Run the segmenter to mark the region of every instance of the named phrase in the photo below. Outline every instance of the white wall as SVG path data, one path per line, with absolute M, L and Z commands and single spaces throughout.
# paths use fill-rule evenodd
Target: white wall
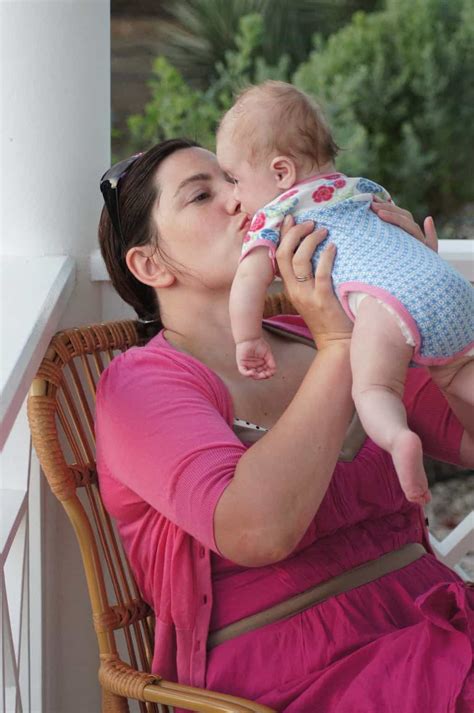
M 0 226 L 1 254 L 22 256 L 67 254 L 75 258 L 77 265 L 76 286 L 61 327 L 101 320 L 100 284 L 90 282 L 88 256 L 97 244 L 96 232 L 101 203 L 98 180 L 110 161 L 110 0 L 0 0 Z M 43 516 L 44 559 L 43 580 L 45 646 L 43 663 L 45 695 L 43 710 L 47 713 L 80 713 L 100 710 L 100 696 L 97 681 L 98 659 L 82 568 L 78 563 L 78 549 L 70 526 L 57 501 L 44 491 Z M 19 283 L 18 290 L 28 290 L 28 284 Z M 11 307 L 15 310 L 15 298 L 12 294 Z

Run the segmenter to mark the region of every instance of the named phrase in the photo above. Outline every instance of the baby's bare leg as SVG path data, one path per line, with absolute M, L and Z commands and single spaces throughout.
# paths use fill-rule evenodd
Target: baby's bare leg
M 361 421 L 368 435 L 372 440 L 391 454 L 402 488 L 408 500 L 422 504 L 429 501 L 428 483 L 423 464 L 422 446 L 419 437 L 408 428 L 406 413 L 402 400 L 407 369 L 414 349 L 407 344 L 396 320 L 387 310 L 372 297 L 367 296 L 360 304 L 355 322 L 351 345 L 351 361 L 353 377 L 353 397 Z

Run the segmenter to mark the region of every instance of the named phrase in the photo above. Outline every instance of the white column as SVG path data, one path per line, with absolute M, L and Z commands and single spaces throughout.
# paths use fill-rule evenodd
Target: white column
M 0 4 L 1 128 L 0 214 L 1 226 L 1 254 L 30 256 L 67 254 L 76 258 L 78 270 L 77 286 L 68 317 L 69 324 L 98 319 L 99 287 L 90 283 L 87 257 L 97 244 L 97 224 L 101 202 L 98 186 L 99 177 L 110 162 L 110 0 L 2 0 Z
M 101 320 L 101 286 L 90 281 L 88 257 L 97 244 L 97 224 L 102 203 L 98 187 L 99 178 L 110 163 L 110 0 L 0 0 L 0 255 L 19 256 L 29 262 L 38 256 L 69 255 L 76 260 L 76 286 L 60 326 L 64 327 Z M 50 713 L 81 713 L 100 709 L 100 697 L 97 679 L 98 657 L 83 572 L 74 536 L 60 505 L 45 491 L 43 495 L 42 517 L 43 565 L 42 569 L 43 623 L 43 711 Z M 28 281 L 20 278 L 16 288 L 23 293 L 29 289 Z M 30 596 L 41 599 L 41 591 L 32 590 Z M 11 309 L 15 310 L 15 294 L 11 294 Z

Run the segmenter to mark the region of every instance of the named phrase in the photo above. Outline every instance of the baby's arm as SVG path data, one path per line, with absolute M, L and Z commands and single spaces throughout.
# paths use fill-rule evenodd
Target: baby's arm
M 232 332 L 236 345 L 236 355 L 239 372 L 244 375 L 257 379 L 270 378 L 275 372 L 275 364 L 270 348 L 262 336 L 262 329 L 261 324 L 267 287 L 271 284 L 274 276 L 273 266 L 269 254 L 269 249 L 265 246 L 257 246 L 239 264 L 231 289 L 229 306 Z

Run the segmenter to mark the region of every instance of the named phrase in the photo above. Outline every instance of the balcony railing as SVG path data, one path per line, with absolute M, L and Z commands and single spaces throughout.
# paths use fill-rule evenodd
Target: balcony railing
M 2 257 L 2 360 L 1 383 L 1 457 L 0 490 L 1 512 L 0 524 L 2 637 L 0 672 L 0 689 L 4 713 L 42 713 L 42 573 L 40 467 L 32 448 L 26 415 L 25 400 L 29 387 L 51 338 L 56 330 L 74 286 L 74 261 L 67 257 L 44 257 L 38 258 Z

